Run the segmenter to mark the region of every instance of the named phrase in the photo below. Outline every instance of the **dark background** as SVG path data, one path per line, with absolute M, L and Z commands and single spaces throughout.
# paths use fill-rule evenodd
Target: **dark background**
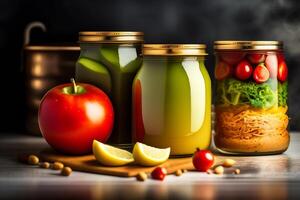
M 26 25 L 32 21 L 40 21 L 46 24 L 48 32 L 44 33 L 38 30 L 33 31 L 32 43 L 41 44 L 41 43 L 76 42 L 78 38 L 78 32 L 85 30 L 120 30 L 141 31 L 145 32 L 145 39 L 147 43 L 207 43 L 209 54 L 206 65 L 211 75 L 213 71 L 213 53 L 212 49 L 213 41 L 229 39 L 238 40 L 284 40 L 287 61 L 289 68 L 289 106 L 291 130 L 300 130 L 300 86 L 299 81 L 300 65 L 300 2 L 295 0 L 253 0 L 249 1 L 227 0 L 210 0 L 206 1 L 196 0 L 163 0 L 159 1 L 141 0 L 111 0 L 107 1 L 93 0 L 0 0 L 0 53 L 1 57 L 0 70 L 0 84 L 1 94 L 0 98 L 1 114 L 0 132 L 22 132 L 24 121 L 23 91 L 22 87 L 21 56 L 23 41 L 23 32 Z

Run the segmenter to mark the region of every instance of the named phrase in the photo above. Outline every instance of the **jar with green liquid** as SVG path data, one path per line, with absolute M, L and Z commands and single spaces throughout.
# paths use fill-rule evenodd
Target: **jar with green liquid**
M 204 64 L 206 52 L 206 46 L 193 44 L 146 44 L 143 49 L 144 58 L 142 66 L 134 80 L 133 87 L 133 141 L 137 142 L 141 142 L 154 147 L 162 148 L 171 147 L 171 155 L 180 156 L 193 154 L 196 148 L 205 149 L 209 148 L 211 140 L 211 81 Z
M 80 32 L 79 37 L 81 52 L 76 65 L 76 80 L 79 82 L 89 83 L 98 87 L 104 91 L 110 98 L 113 104 L 115 115 L 115 119 L 113 131 L 108 143 L 121 147 L 126 148 L 130 147 L 132 141 L 131 138 L 131 111 L 132 83 L 135 76 L 142 63 L 141 49 L 143 41 L 143 33 L 139 32 Z

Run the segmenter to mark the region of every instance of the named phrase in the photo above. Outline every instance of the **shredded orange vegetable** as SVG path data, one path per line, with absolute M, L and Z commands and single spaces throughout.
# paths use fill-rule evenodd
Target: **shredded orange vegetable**
M 216 131 L 219 136 L 229 138 L 250 139 L 254 137 L 260 137 L 274 134 L 284 136 L 288 134 L 287 128 L 289 119 L 286 113 L 287 111 L 287 107 L 276 107 L 268 109 L 257 109 L 252 107 L 248 105 L 243 105 L 241 106 L 217 106 L 216 109 L 217 124 Z

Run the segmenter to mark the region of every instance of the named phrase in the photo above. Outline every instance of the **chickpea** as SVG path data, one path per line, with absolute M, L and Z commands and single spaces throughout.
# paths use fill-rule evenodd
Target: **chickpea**
M 236 174 L 240 174 L 240 169 L 235 169 L 233 173 Z
M 187 169 L 183 169 L 182 172 L 185 173 L 189 171 Z
M 178 169 L 180 170 L 176 170 L 175 175 L 177 176 L 181 176 L 182 174 L 182 170 Z
M 42 168 L 48 169 L 50 167 L 50 163 L 48 162 L 42 162 L 38 165 Z
M 59 162 L 54 162 L 52 166 L 52 169 L 55 170 L 60 170 L 64 168 L 64 167 L 63 163 Z
M 231 159 L 225 159 L 225 160 L 222 165 L 223 167 L 227 167 L 228 168 L 233 166 L 236 162 L 235 160 Z
M 63 167 L 63 169 L 61 171 L 61 175 L 66 176 L 70 176 L 72 172 L 72 169 L 69 167 Z
M 28 164 L 33 165 L 37 165 L 39 162 L 39 158 L 35 155 L 31 155 L 29 156 L 27 162 L 28 160 Z
M 145 181 L 148 177 L 146 173 L 144 172 L 139 172 L 137 176 L 136 177 L 137 180 L 140 181 Z
M 220 175 L 224 173 L 224 169 L 223 166 L 217 166 L 214 170 L 215 174 L 219 174 Z

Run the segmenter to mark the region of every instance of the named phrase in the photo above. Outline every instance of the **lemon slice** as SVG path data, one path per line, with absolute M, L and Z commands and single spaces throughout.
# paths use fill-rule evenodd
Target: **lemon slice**
M 104 165 L 111 166 L 118 166 L 125 165 L 134 161 L 133 156 L 131 153 L 125 150 L 121 149 L 108 145 L 102 143 L 96 140 L 94 140 L 93 143 L 93 153 L 98 162 L 99 162 Z
M 160 164 L 164 162 L 169 158 L 170 152 L 170 148 L 161 149 L 153 147 L 137 142 L 134 147 L 133 152 L 133 156 L 136 163 L 145 166 L 155 166 Z

